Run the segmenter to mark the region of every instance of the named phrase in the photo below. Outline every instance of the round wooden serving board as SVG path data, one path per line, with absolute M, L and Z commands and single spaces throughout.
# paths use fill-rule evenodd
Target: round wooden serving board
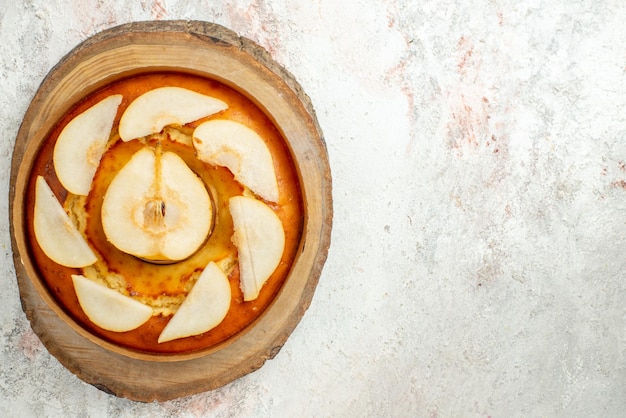
M 139 401 L 166 400 L 215 389 L 259 368 L 267 360 L 276 355 L 309 306 L 328 252 L 332 219 L 331 177 L 325 144 L 310 101 L 291 75 L 271 59 L 265 50 L 219 25 L 195 21 L 134 22 L 101 32 L 79 45 L 52 70 L 42 83 L 27 111 L 17 136 L 12 161 L 10 198 L 11 232 L 15 267 L 23 307 L 33 329 L 52 355 L 81 379 L 109 393 Z M 74 322 L 56 303 L 42 282 L 30 252 L 26 233 L 25 194 L 34 160 L 43 143 L 59 121 L 80 100 L 111 82 L 136 74 L 158 71 L 175 71 L 214 78 L 244 94 L 261 108 L 283 134 L 292 155 L 300 181 L 305 217 L 299 250 L 290 272 L 278 295 L 258 320 L 238 336 L 201 355 L 160 356 L 155 354 L 129 353 L 97 338 Z

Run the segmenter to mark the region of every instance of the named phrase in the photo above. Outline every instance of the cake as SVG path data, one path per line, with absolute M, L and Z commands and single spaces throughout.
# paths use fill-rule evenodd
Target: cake
M 244 95 L 217 80 L 176 72 L 157 72 L 135 75 L 112 83 L 91 94 L 79 103 L 62 119 L 42 145 L 31 172 L 26 201 L 26 219 L 35 219 L 37 179 L 44 180 L 97 260 L 80 267 L 64 265 L 50 257 L 33 221 L 27 223 L 30 250 L 49 293 L 73 320 L 97 337 L 117 345 L 136 351 L 160 354 L 186 353 L 215 347 L 242 333 L 268 308 L 286 280 L 299 248 L 303 227 L 304 210 L 298 176 L 286 142 L 268 115 Z M 133 198 L 118 198 L 114 192 L 116 179 L 123 169 L 143 155 L 166 167 L 166 155 L 178 167 L 186 167 L 192 175 L 184 178 L 184 184 L 199 182 L 209 199 L 194 222 L 194 226 L 186 235 L 197 235 L 196 242 L 185 249 L 171 238 L 162 239 L 172 250 L 150 253 L 125 246 L 119 241 L 126 236 L 131 242 L 139 240 L 132 231 L 117 237 L 110 230 L 120 229 L 118 221 L 111 222 L 108 207 Z M 280 256 L 255 291 L 247 291 L 241 275 L 250 263 L 243 254 L 242 241 L 253 240 L 253 227 L 244 236 L 235 233 L 236 226 L 231 213 L 231 201 L 238 209 L 243 201 L 249 208 L 259 206 L 278 220 L 278 227 L 284 235 Z M 206 331 L 165 341 L 160 337 L 167 325 L 181 308 L 205 270 L 217 269 L 225 276 L 228 284 L 230 301 L 221 320 Z M 71 157 L 54 157 L 59 138 L 71 123 L 101 102 L 115 111 L 103 148 L 96 153 L 95 170 L 87 186 L 74 183 L 76 167 L 59 176 L 71 163 Z M 215 113 L 190 120 L 168 120 L 146 132 L 138 128 L 141 111 L 126 123 L 123 119 L 138 100 L 162 89 L 181 89 L 216 101 Z M 83 278 L 150 308 L 149 318 L 139 326 L 128 330 L 111 329 L 88 315 L 77 294 L 75 283 Z M 237 132 L 236 137 L 256 134 L 269 154 L 276 187 L 275 193 L 256 186 L 255 178 L 267 175 L 259 172 L 248 173 L 229 157 L 221 158 L 206 144 L 222 133 Z M 142 215 L 146 220 L 154 215 L 159 223 L 170 208 L 161 202 L 150 201 Z M 180 108 L 185 103 L 171 103 L 162 98 L 154 101 L 165 108 Z M 250 151 L 252 161 L 260 159 L 259 154 Z M 141 182 L 132 185 L 140 192 Z M 193 192 L 191 196 L 202 196 L 202 192 Z

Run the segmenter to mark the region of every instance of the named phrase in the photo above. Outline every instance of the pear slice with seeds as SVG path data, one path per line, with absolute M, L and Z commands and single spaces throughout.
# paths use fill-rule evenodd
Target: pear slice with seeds
M 119 127 L 119 134 L 123 142 L 160 132 L 166 125 L 183 125 L 217 113 L 228 108 L 226 103 L 216 98 L 198 93 L 194 91 L 179 87 L 161 87 L 146 92 L 132 101 L 121 117 Z
M 210 164 L 227 167 L 233 174 L 235 179 L 247 187 L 253 192 L 267 201 L 278 202 L 279 194 L 272 156 L 267 145 L 255 131 L 240 123 L 229 120 L 217 119 L 202 123 L 193 132 L 193 142 L 199 159 Z
M 228 278 L 214 262 L 210 262 L 205 268 L 178 310 L 163 330 L 158 339 L 158 343 L 161 343 L 181 338 L 202 334 L 212 329 L 221 323 L 230 308 L 231 300 L 231 290 Z
M 234 226 L 234 232 L 232 240 L 238 250 L 238 255 L 240 274 L 240 284 L 244 297 L 244 301 L 249 301 L 257 298 L 262 287 L 277 267 L 282 257 L 285 244 L 285 236 L 282 224 L 276 213 L 264 203 L 255 199 L 241 196 L 236 196 L 229 199 L 229 206 Z
M 33 224 L 35 237 L 43 252 L 53 261 L 63 266 L 76 268 L 88 266 L 97 261 L 97 257 L 91 249 L 84 238 L 72 222 L 46 181 L 41 175 L 36 178 Z
M 91 321 L 98 326 L 106 330 L 117 332 L 124 332 L 132 330 L 140 326 L 152 317 L 154 311 L 150 307 L 103 285 L 97 283 L 81 275 L 72 275 L 74 287 L 80 306 Z
M 199 177 L 186 164 L 178 155 L 172 152 L 164 152 L 158 147 L 145 147 L 136 152 L 113 179 L 104 195 L 101 218 L 104 232 L 108 240 L 120 250 L 140 258 L 156 262 L 169 262 L 182 260 L 194 253 L 206 239 L 213 223 L 213 207 L 207 188 Z
M 53 164 L 58 178 L 65 189 L 76 195 L 88 195 L 92 181 L 110 136 L 117 110 L 122 100 L 122 95 L 117 94 L 109 96 L 72 119 L 64 128 L 58 138 L 53 151 Z

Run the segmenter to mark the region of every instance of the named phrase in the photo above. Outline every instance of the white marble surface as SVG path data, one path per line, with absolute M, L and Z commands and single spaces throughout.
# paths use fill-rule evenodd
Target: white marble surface
M 0 124 L 4 136 L 0 143 L 1 192 L 0 255 L 0 416 L 279 417 L 413 416 L 420 417 L 619 417 L 626 411 L 626 133 L 626 3 L 618 1 L 524 0 L 471 1 L 455 0 L 255 0 L 224 1 L 160 0 L 122 1 L 99 0 L 0 0 Z M 7 200 L 12 149 L 20 121 L 40 82 L 59 59 L 88 36 L 117 24 L 150 19 L 196 19 L 217 22 L 261 44 L 297 78 L 311 98 L 326 139 L 334 180 L 335 220 L 330 254 L 310 308 L 280 353 L 259 370 L 219 390 L 173 401 L 143 404 L 112 397 L 79 380 L 50 356 L 31 330 L 22 311 L 11 256 Z

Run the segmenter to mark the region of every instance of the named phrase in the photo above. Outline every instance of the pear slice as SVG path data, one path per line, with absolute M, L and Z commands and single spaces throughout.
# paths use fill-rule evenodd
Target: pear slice
M 244 297 L 244 301 L 249 301 L 257 298 L 262 287 L 277 267 L 282 257 L 285 243 L 285 236 L 282 224 L 276 213 L 264 203 L 252 198 L 241 196 L 236 196 L 229 199 L 229 206 L 234 226 L 234 232 L 232 240 L 238 250 L 238 255 L 240 274 L 240 284 Z
M 75 268 L 88 266 L 97 261 L 97 257 L 91 249 L 84 238 L 72 222 L 43 177 L 39 175 L 36 180 L 33 224 L 35 237 L 43 252 L 53 261 L 63 266 Z
M 194 91 L 178 87 L 161 87 L 149 91 L 136 98 L 128 107 L 122 115 L 119 126 L 119 134 L 123 141 L 127 141 L 160 132 L 165 126 L 174 124 L 183 125 L 217 113 L 228 108 L 226 103 L 218 99 L 198 93 Z
M 210 330 L 220 324 L 225 317 L 230 307 L 231 301 L 231 290 L 228 278 L 214 262 L 210 262 L 205 268 L 174 316 L 170 320 L 158 338 L 158 344 L 177 339 L 201 334 Z
M 91 321 L 98 326 L 106 330 L 117 332 L 123 332 L 132 330 L 140 326 L 153 316 L 153 311 L 150 307 L 103 285 L 97 283 L 81 275 L 72 275 L 74 287 L 80 306 Z
M 213 209 L 211 199 L 205 185 L 177 154 L 170 152 L 162 153 L 160 147 L 145 147 L 137 151 L 113 179 L 104 195 L 101 215 L 103 229 L 108 240 L 120 250 L 143 259 L 159 262 L 171 262 L 185 259 L 196 251 L 205 240 L 211 228 L 213 220 Z
M 76 195 L 88 195 L 92 181 L 110 136 L 112 126 L 122 99 L 122 95 L 116 94 L 106 98 L 75 117 L 65 126 L 58 138 L 53 151 L 53 165 L 58 178 L 65 189 Z
M 233 174 L 235 179 L 247 187 L 253 192 L 267 201 L 277 202 L 279 197 L 278 186 L 271 154 L 265 142 L 255 131 L 240 123 L 228 120 L 219 119 L 205 122 L 201 124 L 194 130 L 193 141 L 199 159 L 210 164 L 227 167 Z

